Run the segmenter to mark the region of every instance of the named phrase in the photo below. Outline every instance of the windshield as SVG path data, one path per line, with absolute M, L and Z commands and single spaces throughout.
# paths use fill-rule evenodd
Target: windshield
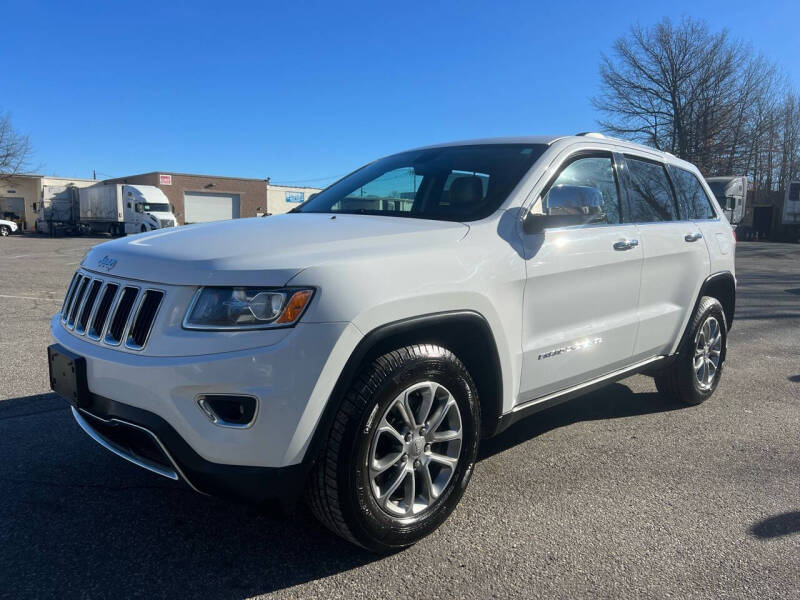
M 496 210 L 546 148 L 545 144 L 488 144 L 482 145 L 444 147 L 411 151 L 387 157 L 371 163 L 334 184 L 291 212 L 307 213 L 341 213 L 381 215 L 455 221 L 470 221 L 486 217 Z
M 713 193 L 719 202 L 724 205 L 725 201 L 725 192 L 729 182 L 713 181 L 715 182 L 707 182 Z
M 143 207 L 145 212 L 170 212 L 170 207 L 168 203 L 144 203 Z

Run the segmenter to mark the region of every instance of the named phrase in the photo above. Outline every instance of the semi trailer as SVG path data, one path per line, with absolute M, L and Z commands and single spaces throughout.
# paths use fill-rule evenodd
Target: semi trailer
M 784 230 L 786 239 L 796 242 L 800 242 L 800 181 L 793 181 L 788 183 L 782 213 L 781 224 Z
M 177 223 L 166 197 L 159 188 L 153 186 L 120 184 L 101 184 L 83 188 L 68 186 L 43 186 L 41 200 L 37 208 L 39 213 L 36 224 L 36 231 L 42 233 L 75 235 L 85 233 L 107 233 L 118 236 L 149 231 Z

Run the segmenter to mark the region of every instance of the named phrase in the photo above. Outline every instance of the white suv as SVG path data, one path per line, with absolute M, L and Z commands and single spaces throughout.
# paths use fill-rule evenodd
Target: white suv
M 735 305 L 734 236 L 697 168 L 666 153 L 592 133 L 574 136 L 480 140 L 427 147 L 381 158 L 345 177 L 288 214 L 155 231 L 98 245 L 86 255 L 51 326 L 56 343 L 48 349 L 52 388 L 68 399 L 78 424 L 101 445 L 148 470 L 185 482 L 199 492 L 257 500 L 290 499 L 304 492 L 315 514 L 334 532 L 371 550 L 386 551 L 412 544 L 438 527 L 456 506 L 472 473 L 481 437 L 493 436 L 520 418 L 637 372 L 653 375 L 659 391 L 692 405 L 708 399 L 719 382 Z

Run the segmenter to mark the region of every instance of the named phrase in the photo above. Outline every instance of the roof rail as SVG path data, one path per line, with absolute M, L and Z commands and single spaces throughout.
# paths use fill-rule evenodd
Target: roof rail
M 579 136 L 580 136 L 596 138 L 604 139 L 607 137 L 601 133 L 597 132 L 581 132 L 574 135 Z

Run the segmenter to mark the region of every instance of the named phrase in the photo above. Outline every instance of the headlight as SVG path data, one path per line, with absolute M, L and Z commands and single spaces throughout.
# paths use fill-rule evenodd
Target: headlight
M 313 289 L 289 288 L 221 287 L 203 287 L 196 293 L 184 320 L 183 326 L 188 329 L 220 330 L 239 329 L 258 329 L 290 326 L 296 323 L 309 303 L 313 294 Z

